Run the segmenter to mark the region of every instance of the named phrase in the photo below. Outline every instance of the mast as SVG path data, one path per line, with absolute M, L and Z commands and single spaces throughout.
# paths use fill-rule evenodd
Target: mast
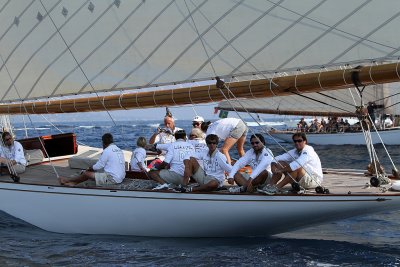
M 278 96 L 285 96 L 305 93 L 329 91 L 352 87 L 355 83 L 359 86 L 366 86 L 370 85 L 396 82 L 400 81 L 399 66 L 398 62 L 387 64 L 366 66 L 353 69 L 337 70 L 296 75 L 275 78 L 272 80 L 268 79 L 234 82 L 227 84 L 229 89 L 218 89 L 215 85 L 190 87 L 184 88 L 165 90 L 157 90 L 145 92 L 130 93 L 119 95 L 58 100 L 22 102 L 0 105 L 0 114 L 27 114 L 66 113 L 130 109 L 161 107 L 214 102 L 228 99 L 269 97 Z

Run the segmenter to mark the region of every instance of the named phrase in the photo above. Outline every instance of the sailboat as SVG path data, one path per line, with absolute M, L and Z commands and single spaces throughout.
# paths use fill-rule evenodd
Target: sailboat
M 285 97 L 277 96 L 270 98 L 244 99 L 238 100 L 221 101 L 218 105 L 219 110 L 242 112 L 251 112 L 259 114 L 276 114 L 294 116 L 309 116 L 308 123 L 309 127 L 314 119 L 320 121 L 323 117 L 327 122 L 329 117 L 344 118 L 357 118 L 356 110 L 357 106 L 361 105 L 361 99 L 356 87 L 336 90 L 334 94 L 328 95 L 321 92 L 300 94 Z M 363 98 L 364 104 L 373 103 L 380 107 L 378 113 L 381 123 L 375 122 L 375 128 L 371 133 L 373 144 L 396 145 L 400 145 L 400 126 L 385 127 L 384 118 L 385 114 L 391 114 L 395 119 L 396 124 L 399 121 L 400 111 L 397 98 L 398 94 L 398 83 L 390 84 L 374 85 L 367 87 L 363 90 Z M 345 131 L 342 129 L 334 129 L 334 131 L 307 131 L 308 143 L 319 145 L 365 145 L 365 139 L 361 127 L 357 130 L 349 129 Z M 267 129 L 272 137 L 291 143 L 293 133 L 302 130 L 297 128 L 296 125 L 300 119 L 290 121 L 291 126 L 277 126 L 271 131 Z M 257 122 L 254 122 L 258 127 Z
M 377 0 L 360 1 L 328 0 L 303 1 L 291 0 L 210 1 L 204 0 L 116 0 L 36 1 L 4 1 L 0 7 L 0 54 L 1 114 L 29 116 L 33 114 L 71 113 L 133 109 L 141 110 L 145 108 L 190 105 L 223 101 L 241 101 L 246 99 L 269 98 L 275 103 L 277 97 L 283 101 L 300 95 L 315 94 L 334 96 L 336 92 L 357 87 L 358 101 L 353 106 L 359 106 L 366 102 L 364 90 L 374 92 L 380 90 L 374 85 L 400 82 L 399 72 L 400 38 L 395 34 L 400 18 L 400 2 L 396 0 L 381 1 Z M 391 183 L 377 187 L 365 187 L 366 179 L 362 171 L 346 170 L 326 170 L 325 182 L 331 193 L 311 191 L 273 195 L 230 193 L 226 191 L 199 193 L 156 192 L 150 189 L 126 189 L 118 187 L 65 187 L 58 184 L 57 177 L 75 174 L 78 170 L 70 168 L 68 159 L 96 152 L 94 148 L 77 146 L 74 134 L 60 136 L 34 137 L 24 142 L 25 149 L 44 151 L 44 158 L 27 167 L 27 171 L 14 181 L 6 175 L 0 176 L 0 210 L 45 230 L 61 233 L 104 234 L 171 237 L 265 236 L 353 216 L 400 209 L 400 192 L 390 190 Z M 372 156 L 377 156 L 370 146 Z

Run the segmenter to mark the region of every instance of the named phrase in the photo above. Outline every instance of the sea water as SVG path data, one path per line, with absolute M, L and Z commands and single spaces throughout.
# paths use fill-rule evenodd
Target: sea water
M 39 266 L 43 265 L 60 266 L 85 266 L 89 265 L 104 266 L 224 266 L 400 266 L 400 211 L 393 211 L 348 219 L 263 238 L 152 238 L 123 236 L 60 234 L 47 232 L 0 212 L 0 266 Z M 29 137 L 64 132 L 75 132 L 79 143 L 101 148 L 101 135 L 110 131 L 114 136 L 116 145 L 129 150 L 135 149 L 136 139 L 140 136 L 144 136 L 148 139 L 159 125 L 159 121 L 134 121 L 132 122 L 116 122 L 116 126 L 110 122 L 81 123 L 75 122 L 50 124 L 46 123 L 35 123 L 35 127 L 31 126 L 25 132 L 25 128 L 18 124 L 15 132 L 18 138 L 24 138 L 27 131 Z M 369 161 L 366 146 L 347 146 L 314 146 L 321 159 L 323 167 L 332 168 L 351 168 L 364 169 Z M 283 152 L 281 146 L 289 150 L 292 145 L 284 143 L 278 144 L 266 135 L 268 146 L 277 155 Z M 387 170 L 391 169 L 389 157 L 385 153 L 383 145 L 378 145 L 376 150 Z M 399 146 L 389 146 L 388 149 L 393 161 L 399 165 L 400 157 Z M 178 121 L 177 126 L 190 131 L 191 126 L 190 121 Z M 254 131 L 260 130 L 254 127 Z

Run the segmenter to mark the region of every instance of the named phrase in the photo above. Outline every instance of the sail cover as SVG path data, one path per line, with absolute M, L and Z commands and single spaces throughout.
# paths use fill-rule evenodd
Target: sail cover
M 245 75 L 255 73 L 265 75 L 293 70 L 357 64 L 379 60 L 397 59 L 400 54 L 400 39 L 397 34 L 400 23 L 400 0 L 303 0 L 221 0 L 217 1 L 197 0 L 85 0 L 63 1 L 48 0 L 8 1 L 0 2 L 0 87 L 0 102 L 14 101 L 113 90 L 120 90 L 195 81 L 208 80 L 216 75 L 226 77 Z
M 233 111 L 290 115 L 306 115 L 347 116 L 353 116 L 357 106 L 366 105 L 370 102 L 374 102 L 375 104 L 383 107 L 382 112 L 387 114 L 400 115 L 400 108 L 398 104 L 400 101 L 400 96 L 399 83 L 392 84 L 376 85 L 365 87 L 361 94 L 355 87 L 351 88 L 332 91 L 328 93 L 324 92 L 318 93 L 310 93 L 286 96 L 276 96 L 269 98 L 232 99 L 228 101 L 221 101 L 218 105 L 218 109 L 223 110 L 229 110 Z

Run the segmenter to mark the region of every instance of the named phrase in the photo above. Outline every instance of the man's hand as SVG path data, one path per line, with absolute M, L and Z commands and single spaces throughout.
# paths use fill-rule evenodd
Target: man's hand
M 18 163 L 14 160 L 12 160 L 10 161 L 11 165 L 16 165 Z
M 228 184 L 233 185 L 234 185 L 234 178 L 228 178 Z

